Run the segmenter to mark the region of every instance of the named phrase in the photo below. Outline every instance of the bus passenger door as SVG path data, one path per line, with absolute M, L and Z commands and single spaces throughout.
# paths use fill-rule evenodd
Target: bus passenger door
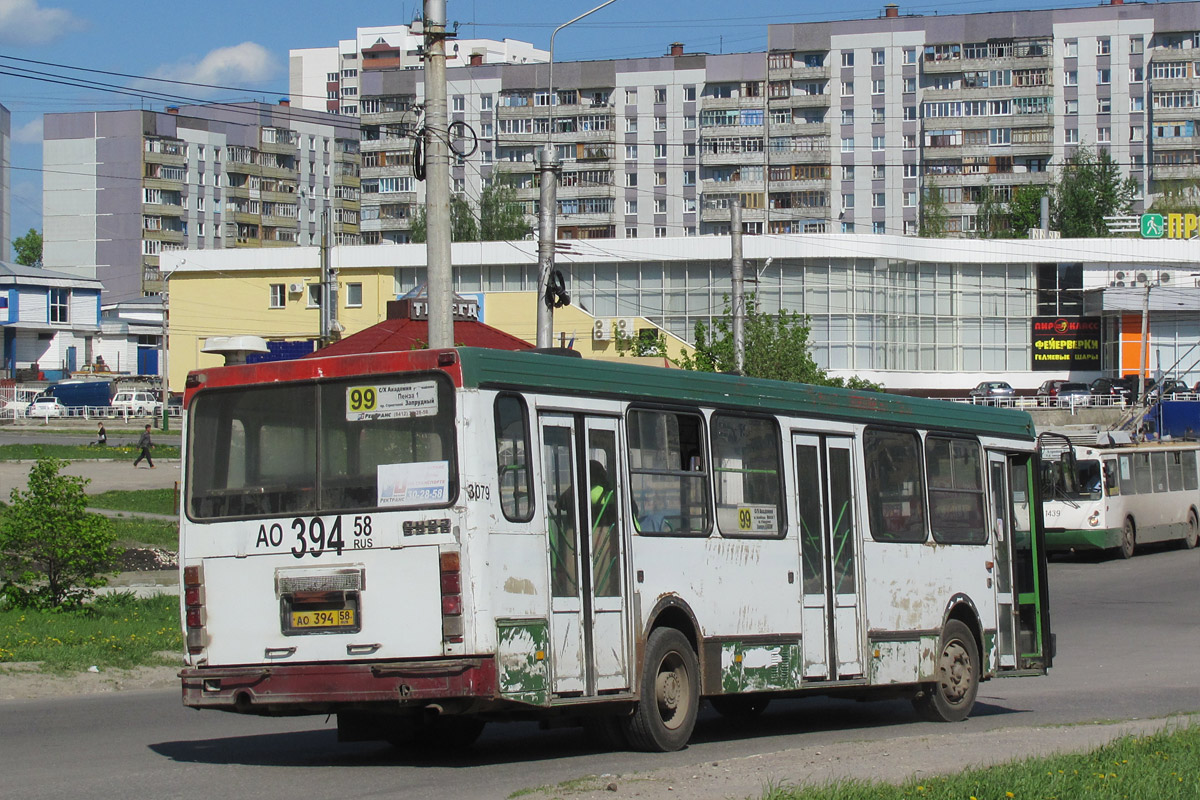
M 994 552 L 994 585 L 997 613 L 997 646 L 1000 667 L 1016 668 L 1016 616 L 1014 611 L 1012 557 L 1013 549 L 1013 523 L 1014 511 L 1010 504 L 1011 493 L 1009 489 L 1007 463 L 1005 454 L 988 450 L 988 475 L 991 505 L 991 536 Z
M 793 444 L 796 460 L 796 490 L 801 562 L 802 622 L 804 677 L 808 679 L 841 679 L 861 676 L 861 617 L 858 600 L 856 567 L 857 549 L 851 437 L 793 434 Z
M 623 514 L 616 419 L 575 415 L 544 415 L 541 419 L 546 516 L 551 593 L 550 620 L 552 692 L 559 695 L 578 696 L 628 688 L 628 620 L 625 601 Z

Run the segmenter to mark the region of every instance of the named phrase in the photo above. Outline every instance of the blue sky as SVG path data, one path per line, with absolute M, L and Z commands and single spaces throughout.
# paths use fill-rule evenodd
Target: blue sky
M 330 46 L 353 36 L 356 27 L 404 24 L 423 8 L 420 0 L 352 0 L 345 2 L 214 0 L 191 4 L 129 0 L 0 0 L 0 55 L 143 76 L 162 77 L 243 88 L 245 92 L 224 92 L 207 95 L 210 100 L 263 99 L 273 102 L 287 93 L 287 55 L 290 48 Z M 874 17 L 881 13 L 885 0 L 849 0 L 847 5 L 773 0 L 655 0 L 619 0 L 560 33 L 556 41 L 556 61 L 662 55 L 670 42 L 682 41 L 689 51 L 740 52 L 764 49 L 767 24 Z M 0 102 L 12 111 L 12 230 L 14 237 L 41 225 L 41 117 L 43 113 L 141 107 L 162 109 L 163 103 L 0 74 Z M 552 29 L 598 4 L 602 0 L 447 0 L 447 19 L 460 22 L 460 37 L 525 40 L 547 49 Z M 901 13 L 956 14 L 1002 10 L 1096 5 L 1095 0 L 963 0 L 959 2 L 900 2 Z M 10 72 L 14 66 L 46 72 L 55 68 L 0 59 L 0 73 Z M 93 79 L 137 87 L 136 80 L 92 75 Z

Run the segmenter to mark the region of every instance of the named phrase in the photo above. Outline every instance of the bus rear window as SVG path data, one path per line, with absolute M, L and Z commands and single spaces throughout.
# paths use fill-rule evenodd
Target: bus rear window
M 925 534 L 922 470 L 918 440 L 915 434 L 893 431 L 868 429 L 863 436 L 869 510 L 872 538 L 882 542 L 924 542 Z
M 346 511 L 387 507 L 444 506 L 453 501 L 457 488 L 452 387 L 444 379 L 432 377 L 375 376 L 316 384 L 294 385 L 277 384 L 198 393 L 189 412 L 188 514 L 195 519 L 215 519 Z

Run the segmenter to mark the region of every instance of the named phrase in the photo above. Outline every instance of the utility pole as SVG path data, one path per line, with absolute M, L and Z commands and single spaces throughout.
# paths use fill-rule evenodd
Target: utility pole
M 328 209 L 321 211 L 320 222 L 321 227 L 320 238 L 320 275 L 318 283 L 319 289 L 319 347 L 323 348 L 331 343 L 330 309 L 329 280 L 330 244 L 328 234 Z
M 1145 285 L 1143 300 L 1141 326 L 1141 344 L 1139 378 L 1139 384 L 1138 389 L 1143 410 L 1137 425 L 1137 431 L 1141 434 L 1143 430 L 1144 420 L 1144 411 L 1148 407 L 1149 395 L 1146 384 L 1149 350 L 1149 306 L 1152 283 L 1148 280 Z
M 537 300 L 537 321 L 536 344 L 539 349 L 553 347 L 553 309 L 558 297 L 551 297 L 548 290 L 554 269 L 554 253 L 556 234 L 556 198 L 558 161 L 553 142 L 555 95 L 553 78 L 554 60 L 554 41 L 559 31 L 610 4 L 616 0 L 607 0 L 599 5 L 557 27 L 551 35 L 549 52 L 548 85 L 549 118 L 545 145 L 539 153 L 540 186 L 539 203 L 539 233 L 538 254 L 539 276 Z
M 445 50 L 446 28 L 446 0 L 424 0 L 425 114 L 424 154 L 426 175 L 427 285 L 429 348 L 434 349 L 454 347 L 454 326 L 451 306 L 453 297 L 452 284 L 448 118 L 447 111 Z
M 742 239 L 741 206 L 740 197 L 734 197 L 730 210 L 732 302 L 732 318 L 734 357 L 734 369 L 738 375 L 745 375 L 745 319 L 746 315 L 744 283 L 744 269 Z

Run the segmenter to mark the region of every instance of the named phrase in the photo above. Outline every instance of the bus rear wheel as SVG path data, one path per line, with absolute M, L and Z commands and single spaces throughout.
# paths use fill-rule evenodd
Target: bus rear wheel
M 1188 515 L 1187 526 L 1185 530 L 1185 536 L 1183 540 L 1184 547 L 1187 549 L 1195 549 L 1200 542 L 1200 520 L 1195 509 L 1190 509 Z
M 1122 558 L 1127 559 L 1131 558 L 1134 554 L 1136 546 L 1136 529 L 1132 518 L 1127 517 L 1124 522 L 1122 530 L 1122 537 L 1119 547 L 1119 551 Z
M 949 620 L 942 633 L 937 668 L 938 682 L 924 685 L 913 699 L 914 708 L 922 718 L 930 721 L 955 722 L 966 719 L 973 707 L 979 686 L 979 668 L 980 662 L 977 644 L 969 628 L 959 620 Z
M 639 701 L 633 714 L 624 721 L 626 739 L 634 749 L 652 752 L 667 752 L 681 749 L 687 744 L 694 729 L 700 702 L 699 694 L 700 680 L 698 659 L 687 638 L 678 629 L 664 627 L 653 630 L 646 641 L 644 662 L 640 683 Z

